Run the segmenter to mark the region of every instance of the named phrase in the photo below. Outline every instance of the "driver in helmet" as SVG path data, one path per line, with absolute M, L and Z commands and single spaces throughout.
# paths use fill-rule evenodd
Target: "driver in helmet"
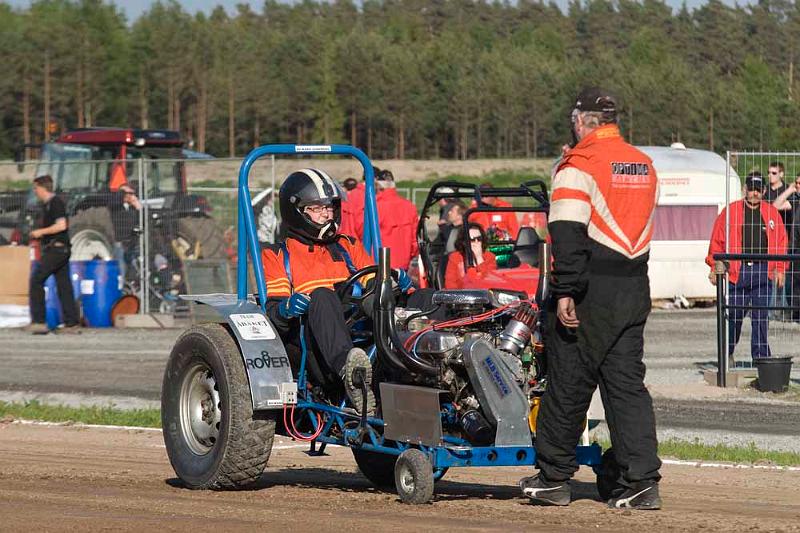
M 300 346 L 301 317 L 305 317 L 305 339 L 307 348 L 315 354 L 324 374 L 333 374 L 342 380 L 347 395 L 358 412 L 362 414 L 364 406 L 361 391 L 353 382 L 353 372 L 360 367 L 364 370 L 368 387 L 367 412 L 374 413 L 375 401 L 371 386 L 372 371 L 369 358 L 363 350 L 353 345 L 345 319 L 342 303 L 334 291 L 335 286 L 360 269 L 375 263 L 360 243 L 353 238 L 340 234 L 342 192 L 336 181 L 323 171 L 316 169 L 303 169 L 290 174 L 281 186 L 279 194 L 282 222 L 286 231 L 286 241 L 265 247 L 261 253 L 268 294 L 267 313 L 286 344 Z M 405 271 L 398 271 L 398 286 L 407 293 L 413 286 Z

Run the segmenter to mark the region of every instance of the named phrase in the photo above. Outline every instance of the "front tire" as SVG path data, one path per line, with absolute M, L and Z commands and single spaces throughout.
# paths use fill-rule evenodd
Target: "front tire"
M 404 451 L 398 458 L 394 468 L 396 489 L 402 502 L 408 504 L 420 504 L 427 503 L 432 499 L 434 487 L 433 469 L 430 460 L 423 452 L 415 448 L 411 448 Z
M 275 421 L 272 415 L 253 412 L 248 380 L 238 347 L 228 331 L 221 324 L 203 324 L 189 329 L 179 337 L 170 355 L 163 381 L 161 406 L 163 434 L 169 459 L 177 475 L 190 489 L 239 489 L 248 487 L 258 481 L 266 466 L 271 452 L 275 430 Z

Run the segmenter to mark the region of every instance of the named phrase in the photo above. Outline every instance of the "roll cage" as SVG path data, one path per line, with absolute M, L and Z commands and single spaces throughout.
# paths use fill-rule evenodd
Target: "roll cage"
M 439 290 L 441 282 L 435 274 L 441 257 L 446 253 L 444 249 L 440 254 L 434 249 L 436 245 L 430 238 L 427 231 L 426 222 L 430 215 L 430 211 L 441 199 L 450 200 L 457 199 L 474 200 L 477 207 L 469 207 L 464 215 L 464 224 L 468 224 L 470 215 L 483 212 L 496 213 L 510 212 L 515 213 L 548 213 L 550 202 L 546 184 L 541 180 L 529 180 L 516 187 L 486 187 L 475 184 L 453 181 L 443 181 L 435 183 L 431 188 L 425 200 L 417 227 L 417 239 L 422 265 L 432 286 Z M 532 200 L 535 204 L 528 206 L 497 207 L 488 205 L 482 199 L 487 197 L 523 198 Z M 466 252 L 465 265 L 473 265 L 475 261 L 470 248 L 468 231 L 463 233 L 463 248 Z M 516 235 L 513 240 L 506 244 L 516 244 Z

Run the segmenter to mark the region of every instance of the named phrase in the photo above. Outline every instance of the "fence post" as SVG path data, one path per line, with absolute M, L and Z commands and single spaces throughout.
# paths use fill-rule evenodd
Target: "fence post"
M 727 307 L 725 302 L 726 294 L 725 288 L 727 267 L 725 261 L 715 261 L 714 274 L 716 278 L 717 304 L 717 346 L 718 364 L 717 387 L 727 387 L 728 359 L 727 332 L 728 322 L 726 318 Z
M 147 189 L 143 170 L 144 162 L 144 158 L 139 158 L 137 166 L 137 178 L 139 186 L 138 197 L 140 200 L 141 208 L 139 211 L 139 226 L 140 230 L 139 237 L 139 282 L 140 314 L 144 315 L 148 313 L 149 309 L 146 300 L 147 284 L 146 267 L 146 248 L 148 239 L 147 228 L 147 203 L 145 197 Z

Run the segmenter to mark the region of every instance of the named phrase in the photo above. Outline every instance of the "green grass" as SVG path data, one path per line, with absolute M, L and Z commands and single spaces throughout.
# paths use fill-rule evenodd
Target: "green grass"
M 160 428 L 161 424 L 160 411 L 156 409 L 123 410 L 110 405 L 105 406 L 73 407 L 48 405 L 35 401 L 20 403 L 0 402 L 0 419 L 8 417 L 19 419 L 43 421 Z M 766 451 L 758 449 L 754 443 L 741 447 L 722 445 L 709 445 L 694 441 L 685 441 L 670 439 L 659 443 L 659 455 L 663 458 L 686 460 L 716 461 L 744 464 L 792 466 L 800 466 L 800 454 L 791 452 Z M 600 441 L 603 448 L 609 447 L 611 443 Z
M 34 400 L 29 402 L 0 402 L 0 418 L 11 417 L 20 419 L 53 422 L 70 422 L 90 424 L 147 427 L 157 428 L 161 427 L 160 411 L 156 409 L 143 409 L 125 410 L 117 408 L 112 405 L 98 406 L 69 407 L 62 405 L 47 405 Z
M 800 454 L 792 452 L 769 451 L 758 449 L 752 441 L 748 446 L 728 446 L 723 444 L 711 445 L 701 443 L 696 438 L 693 442 L 674 439 L 659 442 L 659 457 L 664 458 L 693 461 L 722 462 L 744 464 L 790 466 L 800 466 Z M 604 450 L 611 445 L 609 441 L 599 441 Z
M 17 179 L 15 180 L 8 180 L 2 182 L 2 190 L 29 190 L 32 186 L 32 181 L 29 179 Z

